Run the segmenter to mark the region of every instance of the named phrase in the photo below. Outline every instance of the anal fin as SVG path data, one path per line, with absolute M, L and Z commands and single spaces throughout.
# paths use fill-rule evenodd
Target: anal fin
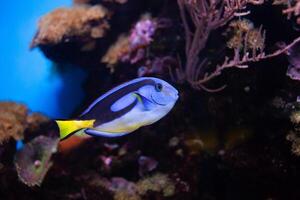
M 114 133 L 109 132 L 105 132 L 94 129 L 88 128 L 89 129 L 85 129 L 84 131 L 87 135 L 96 136 L 111 137 L 118 137 L 128 134 L 128 132 Z

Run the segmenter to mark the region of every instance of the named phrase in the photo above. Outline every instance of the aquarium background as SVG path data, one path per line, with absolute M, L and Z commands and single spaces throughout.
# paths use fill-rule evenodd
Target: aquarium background
M 81 83 L 85 76 L 85 72 L 79 68 L 73 67 L 69 70 L 68 68 L 62 72 L 58 72 L 55 64 L 48 60 L 37 48 L 29 50 L 31 41 L 35 33 L 39 18 L 54 8 L 68 6 L 72 4 L 71 0 L 57 0 L 53 1 L 45 0 L 37 1 L 31 0 L 29 1 L 20 1 L 16 2 L 10 1 L 6 1 L 1 4 L 1 11 L 0 26 L 2 27 L 0 33 L 1 42 L 0 55 L 0 79 L 3 84 L 1 86 L 0 100 L 6 100 L 15 101 L 26 104 L 30 107 L 32 111 L 38 111 L 44 113 L 50 117 L 57 118 L 65 118 L 71 114 L 82 99 L 83 94 Z
M 300 0 L 229 0 L 79 0 L 59 1 L 44 0 L 20 2 L 3 2 L 1 6 L 0 31 L 1 44 L 0 57 L 0 199 L 11 200 L 17 199 L 98 200 L 258 200 L 299 200 L 300 160 L 300 14 Z M 113 90 L 111 94 L 93 103 L 97 98 L 118 85 L 132 81 L 142 85 L 147 81 L 160 79 L 165 81 L 175 88 L 165 92 L 165 86 L 157 84 L 144 88 L 148 93 L 144 97 L 128 100 L 138 95 L 127 95 L 125 88 Z M 169 91 L 178 91 L 180 98 L 172 98 L 160 104 L 165 95 L 175 94 Z M 134 100 L 129 106 L 137 106 L 133 115 L 122 113 L 129 110 L 127 105 Z M 163 106 L 170 101 L 176 101 L 170 110 Z M 119 105 L 123 106 L 116 114 L 110 111 Z M 107 129 L 97 130 L 102 123 L 106 123 Z M 121 132 L 127 133 L 122 136 L 112 137 Z M 158 79 L 137 79 L 146 76 Z M 89 108 L 86 114 L 80 115 L 85 108 Z M 90 128 L 97 129 L 93 132 L 85 131 Z M 126 119 L 115 126 L 120 119 Z M 150 117 L 150 121 L 141 121 Z

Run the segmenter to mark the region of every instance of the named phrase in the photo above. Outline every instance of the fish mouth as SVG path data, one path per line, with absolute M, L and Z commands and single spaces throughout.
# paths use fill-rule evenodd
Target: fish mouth
M 163 106 L 167 105 L 168 104 L 163 104 L 156 101 L 155 100 L 151 94 L 151 100 L 156 104 Z
M 179 98 L 179 93 L 177 92 L 175 96 L 175 99 L 178 100 Z

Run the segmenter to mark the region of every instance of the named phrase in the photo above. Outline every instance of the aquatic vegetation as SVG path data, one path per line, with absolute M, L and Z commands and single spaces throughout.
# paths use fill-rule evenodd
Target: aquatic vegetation
M 41 185 L 42 182 L 45 176 L 52 165 L 51 156 L 57 151 L 58 139 L 44 136 L 38 136 L 31 141 L 25 144 L 23 148 L 16 153 L 15 158 L 15 165 L 18 175 L 19 179 L 28 186 L 32 186 Z
M 78 6 L 74 6 L 73 8 L 61 8 L 54 11 L 46 15 L 40 19 L 37 33 L 32 41 L 31 48 L 41 45 L 55 45 L 62 42 L 68 42 L 73 39 L 82 37 L 87 38 L 85 42 L 87 45 L 87 43 L 104 36 L 110 27 L 108 21 L 110 14 L 108 10 L 101 5 L 91 6 L 83 5 Z

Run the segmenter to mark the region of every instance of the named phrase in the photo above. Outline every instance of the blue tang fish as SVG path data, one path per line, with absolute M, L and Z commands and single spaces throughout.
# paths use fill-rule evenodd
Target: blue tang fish
M 94 101 L 82 114 L 78 119 L 72 120 L 55 120 L 60 130 L 60 138 L 64 139 L 73 134 L 81 136 L 95 136 L 116 137 L 128 134 L 143 126 L 152 124 L 164 117 L 174 106 L 178 98 L 178 91 L 171 85 L 165 81 L 157 78 L 149 77 L 141 77 L 122 84 L 104 94 Z

